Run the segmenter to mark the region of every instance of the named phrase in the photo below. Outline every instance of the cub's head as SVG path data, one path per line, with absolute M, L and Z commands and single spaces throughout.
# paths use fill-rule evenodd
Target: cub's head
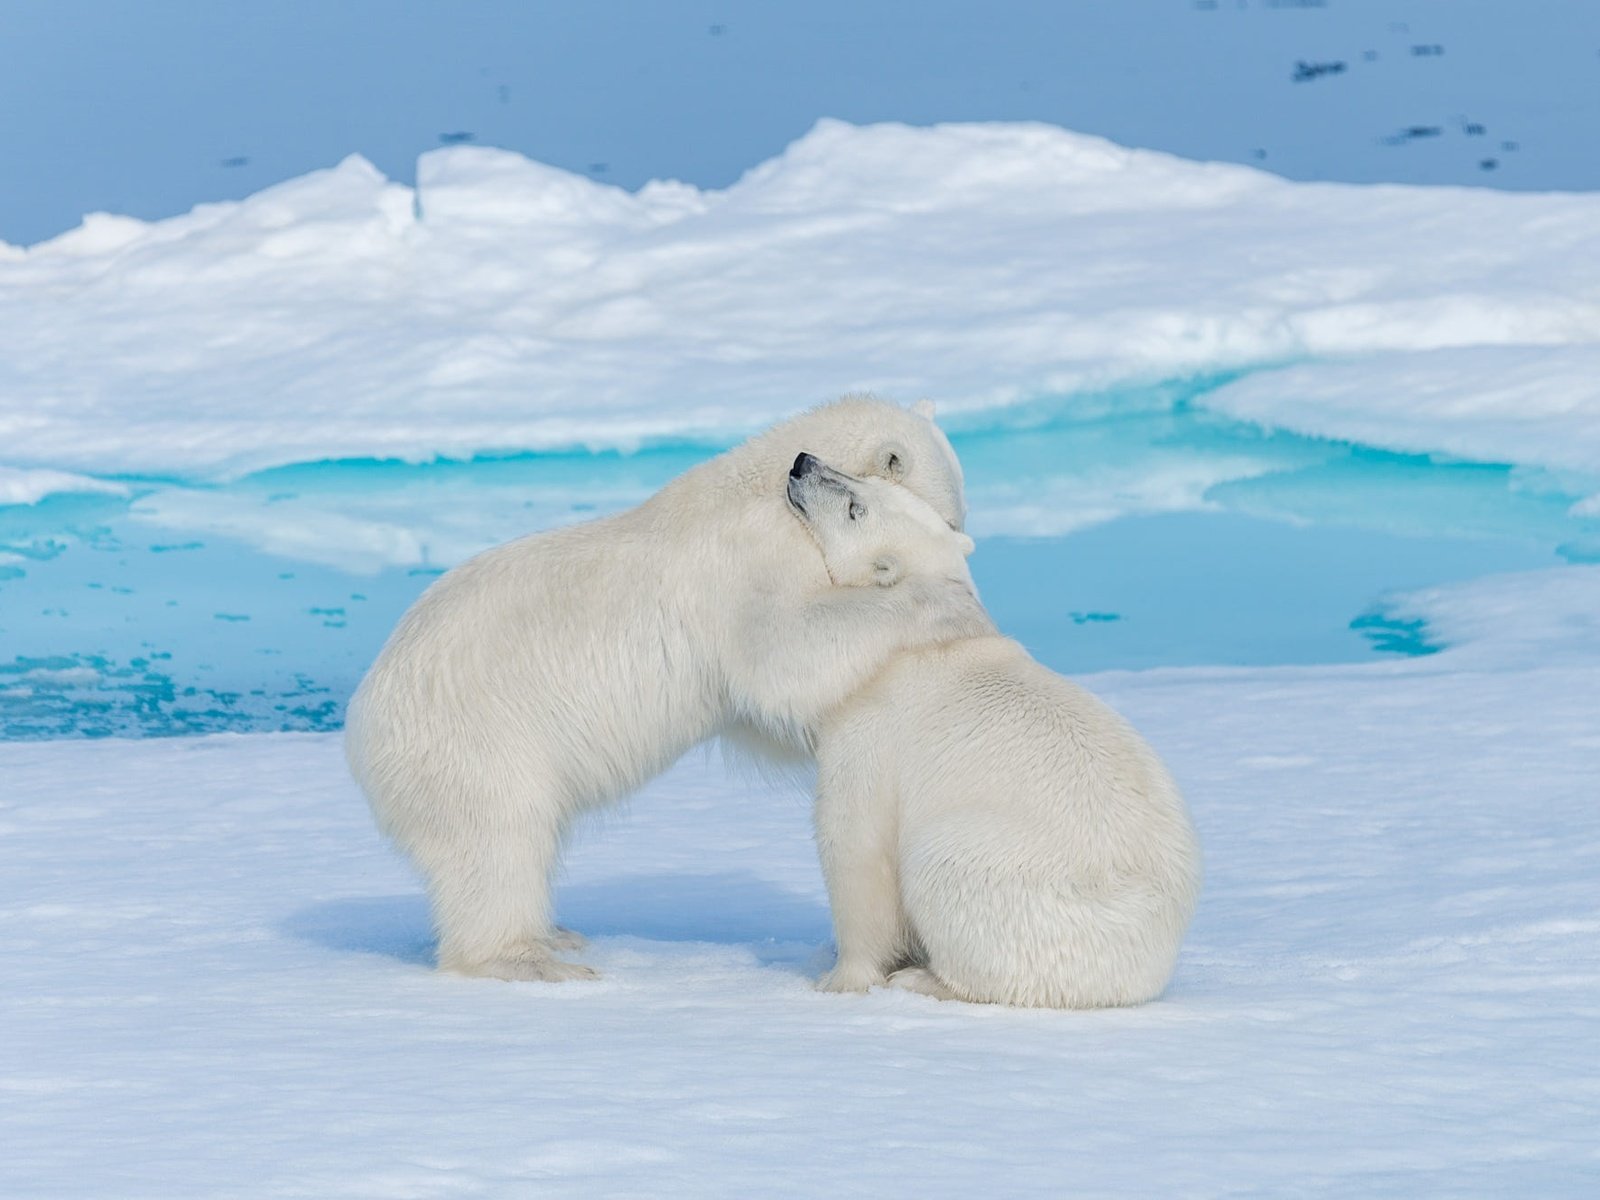
M 840 586 L 891 586 L 908 576 L 937 577 L 973 586 L 966 559 L 975 546 L 971 538 L 952 527 L 936 510 L 910 490 L 880 477 L 857 478 L 833 469 L 811 454 L 801 452 L 790 469 L 787 490 L 789 505 L 820 547 L 831 581 Z

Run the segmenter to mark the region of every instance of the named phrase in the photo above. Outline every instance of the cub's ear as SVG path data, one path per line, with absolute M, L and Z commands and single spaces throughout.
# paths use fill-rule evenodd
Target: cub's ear
M 879 447 L 874 457 L 874 468 L 872 473 L 896 482 L 903 480 L 909 468 L 908 450 L 899 442 L 887 442 Z
M 873 578 L 876 585 L 886 587 L 896 584 L 904 576 L 903 565 L 897 556 L 886 554 L 878 557 L 873 564 Z
M 917 415 L 931 421 L 935 418 L 935 403 L 928 399 L 922 399 L 915 402 L 912 407 L 912 411 Z
M 959 543 L 963 556 L 970 556 L 975 549 L 975 542 L 971 537 L 963 533 L 958 533 Z

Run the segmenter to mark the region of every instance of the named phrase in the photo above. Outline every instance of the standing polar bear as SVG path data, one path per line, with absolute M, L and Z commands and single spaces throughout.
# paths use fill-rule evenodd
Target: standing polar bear
M 961 468 L 927 407 L 912 411 L 869 399 L 845 399 L 790 420 L 677 478 L 646 503 L 619 515 L 524 538 L 481 554 L 444 575 L 404 615 L 348 706 L 347 757 L 381 828 L 407 853 L 427 880 L 443 969 L 516 981 L 591 978 L 596 972 L 554 956 L 582 940 L 552 925 L 549 880 L 565 832 L 577 814 L 620 798 L 713 734 L 727 733 L 776 752 L 804 752 L 813 723 L 899 650 L 982 627 L 984 616 L 966 589 L 934 579 L 914 589 L 834 591 L 809 536 L 790 515 L 784 495 L 784 472 L 801 448 L 814 448 L 858 473 L 892 479 L 920 497 L 951 528 L 964 521 Z
M 1170 977 L 1201 884 L 1198 846 L 1183 801 L 1155 754 L 1119 716 L 1086 692 L 1043 667 L 990 627 L 903 652 L 823 719 L 817 733 L 817 838 L 833 913 L 839 961 L 818 986 L 833 991 L 861 991 L 890 981 L 940 997 L 1026 1006 L 1081 1008 L 1135 1004 L 1158 996 Z M 834 583 L 847 590 L 894 591 L 921 579 L 972 587 L 965 559 L 973 543 L 912 494 L 879 480 L 849 478 L 802 453 L 793 465 L 787 490 L 792 507 L 814 537 Z

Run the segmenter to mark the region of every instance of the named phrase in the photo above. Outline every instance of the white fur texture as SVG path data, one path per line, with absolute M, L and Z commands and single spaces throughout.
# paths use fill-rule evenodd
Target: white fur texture
M 904 646 L 944 639 L 980 620 L 964 590 L 933 580 L 917 588 L 832 590 L 816 551 L 784 500 L 786 470 L 801 450 L 900 481 L 956 526 L 964 519 L 960 468 L 943 434 L 923 415 L 869 399 L 846 399 L 795 418 L 682 475 L 645 504 L 616 516 L 515 541 L 471 559 L 439 579 L 405 614 L 350 703 L 346 731 L 347 757 L 381 828 L 410 856 L 428 882 L 443 969 L 504 979 L 592 978 L 592 970 L 553 956 L 563 946 L 551 923 L 549 880 L 565 829 L 579 812 L 617 800 L 713 734 L 731 734 L 775 753 L 806 754 L 814 723 Z
M 839 962 L 818 984 L 826 990 L 857 991 L 888 983 L 944 998 L 1027 1006 L 1082 1008 L 1135 1004 L 1157 997 L 1170 978 L 1200 887 L 1199 849 L 1183 800 L 1155 754 L 1124 720 L 1087 692 L 1045 668 L 990 627 L 986 634 L 905 650 L 822 722 L 818 731 L 817 837 L 833 911 Z M 788 485 L 794 506 L 822 549 L 831 578 L 846 588 L 893 591 L 919 580 L 965 580 L 969 542 L 904 490 L 877 480 L 851 480 L 846 498 L 818 471 Z

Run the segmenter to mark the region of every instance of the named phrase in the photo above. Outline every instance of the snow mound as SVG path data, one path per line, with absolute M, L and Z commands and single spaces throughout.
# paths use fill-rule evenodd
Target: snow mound
M 1600 468 L 1596 438 L 1568 436 L 1600 419 L 1600 387 L 1587 369 L 1600 337 L 1600 196 L 1291 183 L 1248 168 L 1191 162 L 1037 124 L 858 127 L 829 120 L 723 192 L 655 182 L 633 194 L 497 150 L 455 146 L 422 157 L 415 190 L 390 182 L 359 157 L 232 202 L 151 224 L 98 214 L 54 241 L 0 254 L 0 445 L 9 464 L 218 477 L 278 464 L 346 457 L 412 458 L 707 437 L 725 439 L 850 389 L 936 398 L 977 426 L 984 411 L 1075 390 L 1297 363 L 1293 372 L 1246 381 L 1217 401 L 1260 419 L 1385 443 L 1391 423 L 1409 445 L 1502 457 L 1526 400 L 1521 371 L 1536 372 L 1545 419 L 1512 446 L 1522 461 Z
M 128 488 L 117 483 L 50 469 L 19 469 L 0 466 L 0 506 L 19 505 L 32 505 L 52 495 L 78 493 L 93 493 L 115 495 L 128 495 Z

